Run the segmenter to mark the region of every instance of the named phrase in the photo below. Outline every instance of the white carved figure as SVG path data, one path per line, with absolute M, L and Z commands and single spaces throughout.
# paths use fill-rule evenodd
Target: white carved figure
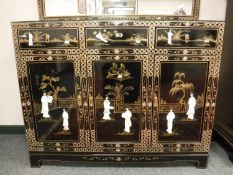
M 96 39 L 97 38 L 106 43 L 109 41 L 107 40 L 103 37 L 103 36 L 101 32 L 100 32 L 96 35 Z
M 141 42 L 141 40 L 137 38 L 136 40 L 135 38 L 135 42 L 138 44 L 142 43 Z
M 190 39 L 190 38 L 189 34 L 185 34 L 185 43 L 188 43 Z
M 50 42 L 50 36 L 51 35 L 47 34 L 44 36 L 46 37 L 46 41 L 47 43 Z
M 69 116 L 68 112 L 64 109 L 63 110 L 62 116 L 63 118 L 63 129 L 64 131 L 68 131 L 69 129 L 69 121 L 68 123 Z
M 186 114 L 188 115 L 188 119 L 189 119 L 193 120 L 194 118 L 195 111 L 196 101 L 195 97 L 193 96 L 193 92 L 192 94 L 191 92 L 190 97 L 188 101 L 188 107 L 189 105 L 188 110 Z
M 126 119 L 125 120 L 125 126 L 124 131 L 128 133 L 130 133 L 130 128 L 132 125 L 131 119 L 132 115 L 131 111 L 127 108 L 126 107 L 126 112 L 122 113 L 122 118 Z
M 70 43 L 70 42 L 67 38 L 64 42 L 65 45 L 69 45 Z
M 172 45 L 172 38 L 173 34 L 171 30 L 171 28 L 168 33 L 168 44 L 171 45 Z
M 166 117 L 167 121 L 167 130 L 166 131 L 170 134 L 172 134 L 173 124 L 173 120 L 175 119 L 175 115 L 172 109 L 171 109 L 169 113 L 168 113 Z
M 114 109 L 114 107 L 112 107 L 109 100 L 108 101 L 108 97 L 106 97 L 106 99 L 104 101 L 104 115 L 103 119 L 106 120 L 111 120 L 110 115 L 112 113 L 109 111 Z
M 33 46 L 33 35 L 29 32 L 28 36 L 29 38 L 29 44 L 27 45 L 32 46 Z
M 50 117 L 49 113 L 49 109 L 48 104 L 51 103 L 52 103 L 53 97 L 51 96 L 47 96 L 46 92 L 45 94 L 44 92 L 43 95 L 41 98 L 42 108 L 41 113 L 42 113 L 44 118 L 49 118 Z

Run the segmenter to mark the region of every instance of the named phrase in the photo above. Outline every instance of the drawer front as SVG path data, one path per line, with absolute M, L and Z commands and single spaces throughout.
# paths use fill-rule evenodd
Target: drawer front
M 51 48 L 55 49 L 60 48 L 79 48 L 79 32 L 77 28 L 71 28 L 67 29 L 61 28 L 57 28 L 49 29 L 51 28 L 46 29 L 40 28 L 36 28 L 38 29 L 21 29 L 18 31 L 19 45 L 20 49 L 30 49 Z
M 123 27 L 125 28 L 117 27 L 113 27 L 109 28 L 85 28 L 86 46 L 88 48 L 102 48 L 100 47 L 109 48 L 147 48 L 149 43 L 148 42 L 149 36 L 148 28 L 136 27 Z
M 201 29 L 190 27 L 192 28 L 156 28 L 156 42 L 155 47 L 162 48 L 193 48 L 212 49 L 216 48 L 217 44 L 218 29 Z

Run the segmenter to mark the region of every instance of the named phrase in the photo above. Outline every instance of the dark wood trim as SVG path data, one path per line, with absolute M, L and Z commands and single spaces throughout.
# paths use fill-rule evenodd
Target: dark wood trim
M 219 122 L 215 122 L 214 130 L 214 134 L 213 134 L 216 141 L 228 152 L 229 158 L 233 163 L 233 140 L 232 133 L 233 135 L 232 131 L 230 132 L 231 129 L 226 126 L 228 125 L 225 125 Z
M 219 122 L 220 121 L 216 121 L 214 127 L 215 125 L 215 131 L 220 135 L 222 136 L 220 137 L 224 137 L 223 138 L 233 150 L 233 131 L 227 124 Z
M 22 125 L 0 125 L 0 134 L 25 134 L 25 127 Z
M 147 155 L 149 154 L 142 155 L 144 154 L 134 155 L 101 155 L 95 154 L 97 155 L 91 155 L 65 154 L 53 153 L 55 154 L 47 153 L 43 154 L 39 153 L 30 153 L 30 157 L 31 167 L 35 168 L 39 168 L 43 163 L 55 164 L 62 163 L 60 164 L 69 163 L 78 163 L 79 166 L 90 166 L 103 167 L 107 166 L 107 167 L 111 166 L 130 167 L 143 167 L 170 166 L 174 163 L 175 166 L 179 162 L 184 162 L 195 163 L 196 167 L 202 169 L 207 167 L 208 159 L 208 154 L 171 154 L 153 154 Z M 117 161 L 119 157 L 121 160 Z
M 233 1 L 228 0 L 227 2 L 226 17 L 226 21 L 223 47 L 221 67 L 218 92 L 218 97 L 216 111 L 216 117 L 214 127 L 214 135 L 217 141 L 225 148 L 229 155 L 230 160 L 233 160 L 233 119 L 232 115 L 233 93 L 232 88 L 233 90 L 233 80 L 232 76 L 233 58 L 232 44 L 233 36 L 232 32 L 233 30 Z

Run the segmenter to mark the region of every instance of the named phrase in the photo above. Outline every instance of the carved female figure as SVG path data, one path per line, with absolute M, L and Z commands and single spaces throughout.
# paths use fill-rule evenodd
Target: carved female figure
M 188 101 L 188 103 L 189 107 L 188 110 L 186 114 L 188 115 L 188 119 L 194 120 L 192 119 L 194 119 L 195 109 L 196 104 L 196 100 L 193 95 L 193 92 L 192 94 L 191 92 L 190 97 Z
M 110 115 L 111 114 L 110 110 L 115 108 L 110 105 L 110 101 L 109 101 L 107 96 L 106 99 L 104 101 L 104 115 L 103 119 L 106 120 L 111 120 Z
M 68 118 L 69 120 L 69 115 L 65 109 L 63 109 L 62 118 L 63 116 L 63 129 L 64 131 L 68 131 L 69 129 L 69 125 Z
M 128 133 L 130 133 L 130 128 L 132 125 L 131 119 L 132 115 L 131 111 L 127 108 L 126 109 L 126 113 L 125 111 L 122 115 L 122 118 L 126 119 L 125 120 L 125 126 L 124 131 Z
M 175 120 L 175 115 L 172 109 L 170 109 L 170 111 L 167 115 L 166 117 L 167 121 L 167 130 L 166 131 L 170 134 L 172 134 L 173 122 L 174 118 Z
M 168 44 L 171 45 L 172 45 L 172 38 L 174 34 L 172 33 L 171 29 L 170 29 L 167 35 L 168 35 Z
M 42 108 L 41 113 L 42 113 L 44 118 L 49 118 L 50 117 L 49 113 L 49 109 L 48 104 L 51 103 L 52 103 L 53 97 L 51 96 L 47 96 L 46 92 L 45 94 L 44 92 L 43 95 L 41 98 Z

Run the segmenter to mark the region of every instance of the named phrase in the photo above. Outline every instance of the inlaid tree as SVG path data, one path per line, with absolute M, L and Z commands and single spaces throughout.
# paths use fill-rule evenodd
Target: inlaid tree
M 65 87 L 64 86 L 62 87 L 59 86 L 60 78 L 61 77 L 56 77 L 44 75 L 42 77 L 42 81 L 39 89 L 42 90 L 46 90 L 47 92 L 47 94 L 49 94 L 53 96 L 54 100 L 58 106 L 59 103 L 58 102 L 58 97 L 59 93 L 64 92 L 66 92 L 67 91 Z
M 182 73 L 178 72 L 174 75 L 174 79 L 172 83 L 172 87 L 169 92 L 169 96 L 171 99 L 177 101 L 175 102 L 183 103 L 187 97 L 188 98 L 190 95 L 190 93 L 194 91 L 194 85 L 191 83 L 185 82 L 185 73 Z

